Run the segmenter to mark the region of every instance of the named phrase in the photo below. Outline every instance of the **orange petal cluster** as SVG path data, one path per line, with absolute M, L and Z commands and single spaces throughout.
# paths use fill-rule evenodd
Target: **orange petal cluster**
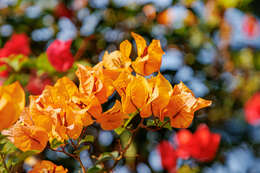
M 24 91 L 18 82 L 13 83 L 13 84 L 5 86 L 0 86 L 0 131 L 4 129 L 9 127 L 17 121 L 20 115 L 24 108 L 25 104 L 25 95 Z
M 7 87 L 0 88 L 1 103 L 0 106 L 0 129 L 7 128 L 16 122 L 10 129 L 4 131 L 19 149 L 24 151 L 31 150 L 37 150 L 42 151 L 46 145 L 48 141 L 51 142 L 55 139 L 61 141 L 72 139 L 77 139 L 80 135 L 83 128 L 96 122 L 105 130 L 113 130 L 123 125 L 125 120 L 129 118 L 128 114 L 139 112 L 142 118 L 147 118 L 151 116 L 156 117 L 162 121 L 167 117 L 171 120 L 172 127 L 181 128 L 187 127 L 191 124 L 195 111 L 208 106 L 212 103 L 211 102 L 200 98 L 195 98 L 194 94 L 182 83 L 178 84 L 173 87 L 167 79 L 159 72 L 163 51 L 158 40 L 153 40 L 149 46 L 146 45 L 146 41 L 138 34 L 132 33 L 136 43 L 138 57 L 133 62 L 130 57 L 132 49 L 132 44 L 128 41 L 123 41 L 120 45 L 120 49 L 110 53 L 106 52 L 105 53 L 102 61 L 93 67 L 79 65 L 76 74 L 79 80 L 79 87 L 67 77 L 60 78 L 53 86 L 46 86 L 41 95 L 35 96 L 30 96 L 30 102 L 28 107 L 24 108 L 24 95 L 23 91 L 17 83 L 11 85 Z M 102 111 L 102 106 L 115 91 L 120 95 L 121 99 L 116 101 L 113 107 L 107 111 Z M 151 78 L 146 76 L 151 74 Z M 23 114 L 20 113 L 24 109 Z M 7 113 L 8 118 L 5 117 Z
M 58 166 L 51 162 L 46 160 L 45 160 L 38 162 L 29 173 L 48 173 L 46 172 L 55 173 L 66 173 L 69 171 L 66 169 L 62 167 L 64 166 Z

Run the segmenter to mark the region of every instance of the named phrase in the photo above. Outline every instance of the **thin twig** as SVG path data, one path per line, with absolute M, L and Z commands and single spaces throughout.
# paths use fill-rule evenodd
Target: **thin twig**
M 49 149 L 56 152 L 60 152 L 66 154 L 68 156 L 73 158 L 79 162 L 82 169 L 82 172 L 85 173 L 86 173 L 86 170 L 79 156 L 72 154 L 66 151 L 64 146 L 61 147 L 62 150 L 56 150 L 48 146 L 47 145 L 48 149 Z
M 87 47 L 88 41 L 92 40 L 94 37 L 94 35 L 91 35 L 87 37 L 83 40 L 83 42 L 80 46 L 75 55 L 74 58 L 75 61 L 79 59 L 80 59 L 80 58 L 84 53 Z
M 3 164 L 5 168 L 8 173 L 10 172 L 6 164 L 5 159 L 5 155 L 1 154 L 0 154 Z

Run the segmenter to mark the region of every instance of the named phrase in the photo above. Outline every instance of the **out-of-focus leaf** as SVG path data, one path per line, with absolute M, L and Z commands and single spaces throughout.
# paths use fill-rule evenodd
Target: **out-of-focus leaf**
M 125 128 L 121 127 L 117 128 L 114 130 L 118 135 L 121 135 L 125 130 Z
M 95 166 L 87 170 L 88 173 L 98 173 L 102 172 L 102 167 L 99 165 L 95 165 Z
M 5 65 L 1 65 L 0 68 L 0 72 L 5 71 L 3 70 L 7 70 L 7 66 Z
M 12 55 L 7 58 L 2 61 L 4 61 L 13 69 L 17 72 L 20 71 L 24 64 L 28 61 L 28 57 L 23 55 Z
M 177 170 L 177 173 L 198 173 L 199 172 L 199 168 L 198 167 L 192 168 L 187 165 L 183 165 L 182 167 Z
M 98 159 L 97 163 L 104 162 L 104 161 L 114 159 L 118 157 L 119 156 L 119 152 L 118 151 L 114 151 L 112 152 L 106 152 L 101 154 L 98 158 Z
M 163 126 L 163 128 L 168 128 L 166 129 L 172 130 L 172 128 L 170 124 L 171 123 L 168 123 L 164 125 L 162 124 L 166 123 L 164 122 L 162 122 L 157 119 L 155 120 L 148 120 L 146 124 L 148 126 L 152 126 L 159 127 Z
M 86 145 L 84 146 L 79 149 L 74 151 L 73 153 L 79 155 L 82 151 L 87 150 L 91 147 L 88 145 Z
M 36 62 L 36 66 L 37 70 L 41 72 L 41 71 L 44 72 L 51 73 L 55 73 L 56 71 L 52 66 L 48 60 L 46 53 L 42 53 L 37 59 Z
M 18 163 L 21 163 L 22 162 L 28 157 L 36 154 L 40 152 L 36 150 L 32 150 L 30 151 L 22 152 L 17 158 Z
M 80 141 L 79 144 L 81 144 L 85 142 L 94 142 L 94 136 L 90 135 L 86 135 L 85 138 Z
M 51 148 L 55 148 L 53 149 L 57 148 L 62 144 L 64 143 L 60 141 L 59 142 L 56 138 L 54 139 L 50 142 L 50 144 Z

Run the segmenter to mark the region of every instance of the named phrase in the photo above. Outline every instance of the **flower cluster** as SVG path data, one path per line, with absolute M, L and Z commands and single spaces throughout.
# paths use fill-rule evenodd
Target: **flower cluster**
M 129 41 L 123 41 L 120 45 L 120 49 L 110 53 L 106 52 L 105 53 L 102 61 L 93 67 L 79 65 L 76 74 L 79 80 L 79 87 L 67 77 L 60 78 L 53 86 L 47 85 L 40 95 L 30 96 L 30 102 L 28 106 L 24 108 L 25 99 L 23 91 L 17 83 L 1 88 L 1 111 L 6 111 L 6 113 L 1 113 L 0 118 L 8 117 L 8 121 L 12 119 L 8 124 L 6 120 L 0 121 L 2 128 L 7 128 L 15 122 L 17 122 L 8 129 L 3 131 L 2 133 L 9 136 L 10 140 L 14 143 L 16 147 L 23 151 L 34 150 L 42 151 L 46 146 L 48 142 L 59 141 L 63 142 L 69 139 L 78 139 L 84 127 L 91 125 L 95 122 L 100 125 L 103 130 L 113 130 L 122 126 L 132 113 L 139 113 L 141 118 L 147 118 L 152 117 L 163 121 L 169 119 L 171 126 L 177 128 L 185 128 L 190 125 L 194 116 L 194 112 L 202 108 L 210 105 L 211 101 L 205 100 L 201 98 L 195 98 L 194 94 L 182 82 L 174 87 L 168 81 L 159 71 L 162 59 L 163 51 L 158 40 L 153 40 L 148 47 L 145 40 L 137 34 L 132 33 L 136 43 L 137 51 L 137 57 L 133 62 L 130 57 L 132 46 Z M 102 106 L 115 91 L 122 99 L 116 100 L 112 108 L 106 111 L 102 111 Z M 54 56 L 59 56 L 55 50 L 51 45 L 47 51 L 50 59 Z M 64 47 L 69 46 L 71 42 L 63 44 Z M 65 52 L 64 56 L 70 56 L 70 53 Z M 61 71 L 68 67 L 59 67 Z M 18 87 L 19 89 L 12 90 L 11 87 Z M 56 42 L 52 44 L 62 44 L 64 43 Z
M 256 93 L 246 102 L 245 107 L 245 118 L 248 123 L 252 125 L 259 125 L 260 119 L 260 93 Z
M 219 134 L 210 132 L 208 127 L 204 124 L 201 124 L 198 128 L 194 134 L 192 134 L 189 130 L 185 129 L 180 130 L 176 135 L 174 141 L 177 147 L 175 150 L 174 148 L 170 142 L 166 141 L 161 142 L 158 146 L 158 150 L 159 150 L 161 156 L 162 166 L 167 170 L 170 172 L 176 169 L 176 160 L 179 158 L 184 159 L 188 159 L 191 157 L 195 159 L 200 162 L 207 162 L 213 160 L 216 154 L 217 150 L 218 149 L 221 137 Z
M 0 56 L 1 62 L 0 60 L 0 66 L 6 66 L 4 61 L 2 61 L 4 59 L 12 55 L 17 55 L 21 54 L 27 56 L 31 53 L 29 42 L 29 39 L 27 35 L 23 34 L 13 34 L 10 40 L 6 42 L 6 43 L 3 48 L 0 49 Z M 0 72 L 0 77 L 7 77 L 8 75 L 8 69 L 6 69 Z

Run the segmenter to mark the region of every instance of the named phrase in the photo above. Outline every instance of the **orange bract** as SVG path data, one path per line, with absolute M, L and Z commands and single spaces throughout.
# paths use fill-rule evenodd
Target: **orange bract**
M 155 95 L 157 95 L 154 100 L 153 100 L 151 105 L 152 107 L 152 111 L 153 115 L 159 117 L 162 122 L 164 119 L 163 115 L 162 114 L 163 109 L 167 106 L 170 100 L 171 95 L 173 90 L 171 85 L 170 82 L 159 73 L 156 77 L 151 78 L 149 81 L 153 87 L 154 96 Z
M 35 121 L 35 124 L 48 130 L 50 139 L 57 138 L 58 140 L 62 140 L 70 138 L 76 139 L 80 134 L 84 125 L 89 125 L 93 123 L 91 116 L 87 112 L 90 107 L 85 105 L 84 102 L 90 102 L 89 97 L 82 97 L 79 92 L 77 87 L 69 78 L 64 77 L 59 79 L 53 87 L 47 86 L 41 95 L 35 98 L 31 97 L 30 110 L 29 110 L 32 121 Z M 41 121 L 41 119 L 49 123 L 47 125 Z
M 123 70 L 131 71 L 130 64 L 131 66 L 131 60 L 129 57 L 131 53 L 132 47 L 131 43 L 127 40 L 124 40 L 120 45 L 120 50 L 118 51 L 119 50 L 114 51 L 111 53 L 110 54 L 106 51 L 103 57 L 103 63 L 105 70 L 104 69 L 104 74 L 114 80 L 119 76 L 120 72 L 125 71 Z
M 25 104 L 25 95 L 24 91 L 18 82 L 16 82 L 10 85 L 0 87 L 0 131 L 4 129 L 9 127 L 17 121 L 21 113 L 24 108 Z
M 33 126 L 22 125 L 22 123 L 21 122 L 17 122 L 16 124 L 9 129 L 2 132 L 2 134 L 7 135 L 9 139 L 13 142 L 16 147 L 23 151 L 34 150 L 42 151 L 45 147 L 47 144 L 48 139 L 48 135 L 46 131 L 43 128 L 36 126 L 31 125 Z
M 191 90 L 189 89 L 181 82 L 181 83 L 175 86 L 168 105 L 165 109 L 164 111 L 164 115 L 170 118 L 171 122 L 171 126 L 175 127 L 176 128 L 186 128 L 190 125 L 192 121 L 194 116 L 194 112 L 200 109 L 211 105 L 211 101 L 205 100 L 201 98 L 195 98 L 195 97 Z
M 132 32 L 133 33 L 131 33 L 135 40 L 136 44 L 138 57 L 136 59 L 132 64 L 133 67 L 136 73 L 146 76 L 151 74 L 160 70 L 161 63 L 162 59 L 162 55 L 164 54 L 163 50 L 161 48 L 160 41 L 158 40 L 153 40 L 151 44 L 148 47 L 146 44 L 146 40 L 145 42 L 144 38 L 139 35 Z
M 96 121 L 101 124 L 102 129 L 107 130 L 111 130 L 115 129 L 119 127 L 123 124 L 124 120 L 125 119 L 129 117 L 124 113 L 122 111 L 122 107 L 120 102 L 118 101 L 116 101 L 113 107 L 107 111 L 102 114 L 103 115 L 99 117 L 98 116 Z
M 76 72 L 77 77 L 79 78 L 80 84 L 79 88 L 80 92 L 86 94 L 86 96 L 88 96 L 95 95 L 101 103 L 102 103 L 106 102 L 108 97 L 113 93 L 112 80 L 108 78 L 105 77 L 103 71 L 103 63 L 100 63 L 98 64 L 92 68 L 87 66 L 78 65 L 78 69 Z
M 50 173 L 48 172 L 53 173 L 67 173 L 68 171 L 68 170 L 63 168 L 62 166 L 58 166 L 53 163 L 49 161 L 44 160 L 39 162 L 38 162 L 29 173 Z

